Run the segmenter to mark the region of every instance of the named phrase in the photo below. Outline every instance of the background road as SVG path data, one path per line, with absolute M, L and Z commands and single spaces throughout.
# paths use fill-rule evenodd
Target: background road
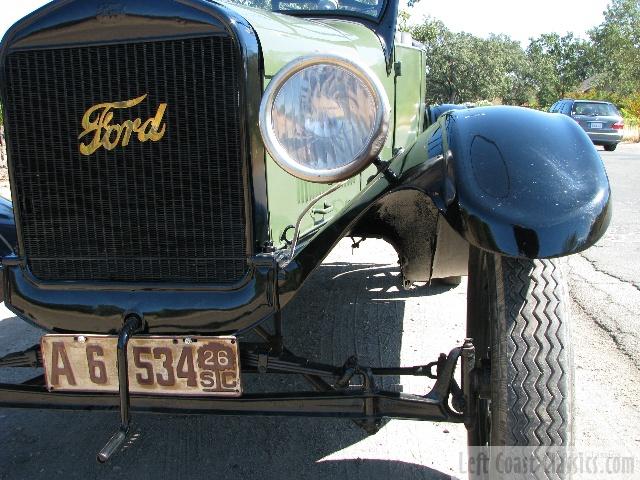
M 135 436 L 130 445 L 105 466 L 95 464 L 95 455 L 118 424 L 116 413 L 71 413 L 0 409 L 0 479 L 95 479 L 110 478 L 163 479 L 189 478 L 298 479 L 376 479 L 405 478 L 432 479 L 464 478 L 466 443 L 464 426 L 390 420 L 377 435 L 369 437 L 347 420 L 135 416 Z M 581 476 L 577 478 L 636 478 L 640 477 L 640 346 L 637 324 L 640 301 L 640 204 L 636 188 L 640 183 L 640 145 L 621 145 L 616 153 L 601 152 L 613 186 L 615 214 L 608 236 L 589 251 L 566 261 L 571 293 L 576 363 L 577 447 L 582 451 L 635 457 L 636 476 Z M 340 364 L 354 352 L 366 363 L 380 365 L 419 365 L 437 359 L 437 354 L 459 344 L 464 336 L 466 283 L 455 288 L 438 286 L 416 288 L 407 292 L 398 289 L 397 259 L 392 249 L 379 241 L 367 241 L 352 253 L 349 241 L 343 241 L 311 278 L 297 298 L 284 312 L 290 348 L 297 353 Z M 3 306 L 0 312 L 0 355 L 34 344 L 42 333 L 15 318 Z M 384 388 L 423 393 L 429 384 L 425 380 L 390 378 Z M 305 387 L 286 378 L 259 379 L 257 388 Z M 25 379 L 37 372 L 0 373 L 0 381 Z

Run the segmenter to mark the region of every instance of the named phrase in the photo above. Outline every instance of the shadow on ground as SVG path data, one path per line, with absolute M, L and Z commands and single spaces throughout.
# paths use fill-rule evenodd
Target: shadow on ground
M 275 479 L 287 478 L 326 479 L 342 478 L 371 480 L 396 478 L 449 479 L 448 475 L 423 465 L 401 461 L 372 459 L 328 460 L 324 458 L 365 439 L 366 434 L 348 420 L 262 417 L 228 417 L 135 415 L 134 434 L 128 446 L 107 465 L 96 465 L 95 456 L 117 424 L 117 415 L 113 413 L 64 412 L 2 409 L 0 413 L 0 480 L 52 478 L 79 479 L 130 477 L 140 479 L 212 478 Z M 341 364 L 350 355 L 357 354 L 363 363 L 377 365 L 398 365 L 400 361 L 405 298 L 444 293 L 449 287 L 424 287 L 409 291 L 398 290 L 398 267 L 369 264 L 327 263 L 319 268 L 284 312 L 288 347 L 295 352 L 317 360 Z M 0 354 L 33 344 L 41 333 L 15 318 L 0 321 Z M 307 388 L 305 384 L 288 376 L 280 375 L 256 379 L 246 375 L 244 384 L 255 384 L 254 388 L 274 390 Z M 398 378 L 386 378 L 382 386 L 388 389 L 399 389 Z M 1 381 L 14 381 L 19 377 L 10 378 L 4 373 Z M 372 452 L 372 458 L 381 456 L 380 452 Z M 25 378 L 35 371 L 21 373 Z

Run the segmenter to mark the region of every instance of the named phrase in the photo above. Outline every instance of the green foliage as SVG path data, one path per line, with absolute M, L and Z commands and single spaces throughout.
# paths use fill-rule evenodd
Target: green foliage
M 586 41 L 575 38 L 571 33 L 561 37 L 555 33 L 541 35 L 537 39 L 532 39 L 526 51 L 529 67 L 526 81 L 535 88 L 537 102 L 541 105 L 550 105 L 560 98 L 564 98 L 570 90 L 594 74 L 591 45 Z
M 490 36 L 488 42 L 490 46 L 490 55 L 491 55 L 499 76 L 496 80 L 495 89 L 492 96 L 484 96 L 489 99 L 501 98 L 503 104 L 514 105 L 519 105 L 530 104 L 535 92 L 531 84 L 527 81 L 530 69 L 529 62 L 519 43 L 510 39 L 508 36 Z
M 0 103 L 0 126 L 4 124 L 4 116 L 2 103 Z
M 400 19 L 401 28 L 408 31 L 426 47 L 428 75 L 426 100 L 430 103 L 469 102 L 477 103 L 481 100 L 500 101 L 506 104 L 525 105 L 544 110 L 560 98 L 568 97 L 609 99 L 623 110 L 628 121 L 632 122 L 639 118 L 640 98 L 640 0 L 611 0 L 602 23 L 589 32 L 589 40 L 582 40 L 571 34 L 561 36 L 555 33 L 544 34 L 531 40 L 527 48 L 505 36 L 493 36 L 483 39 L 464 33 L 451 32 L 440 20 L 426 18 L 423 23 L 412 28 L 408 27 L 409 14 L 402 12 Z M 589 93 L 583 95 L 579 87 L 587 80 Z
M 605 19 L 603 23 L 589 32 L 591 40 L 595 47 L 594 60 L 599 74 L 597 78 L 598 87 L 604 90 L 618 92 L 625 95 L 640 91 L 640 0 L 613 0 L 605 13 Z
M 482 39 L 466 33 L 453 33 L 439 20 L 428 18 L 423 23 L 411 29 L 413 37 L 424 44 L 427 51 L 428 80 L 426 93 L 427 101 L 431 103 L 443 103 L 476 102 L 480 100 L 508 96 L 508 103 L 521 103 L 527 100 L 528 93 L 519 80 L 521 76 L 520 71 L 526 62 L 524 53 L 517 43 L 504 36 L 492 36 L 488 39 Z
M 640 92 L 630 95 L 626 100 L 624 108 L 627 110 L 630 116 L 635 116 L 636 120 L 640 120 Z
M 401 10 L 398 15 L 397 26 L 398 31 L 403 32 L 410 32 L 410 27 L 408 26 L 408 22 L 410 18 L 410 14 L 409 12 L 405 10 Z

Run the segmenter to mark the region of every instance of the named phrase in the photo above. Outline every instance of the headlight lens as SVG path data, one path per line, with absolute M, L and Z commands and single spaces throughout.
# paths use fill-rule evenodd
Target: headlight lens
M 330 183 L 350 177 L 365 168 L 380 151 L 385 142 L 388 128 L 389 104 L 383 89 L 376 77 L 365 68 L 341 57 L 333 56 L 315 56 L 296 60 L 283 68 L 271 82 L 263 98 L 260 119 L 261 132 L 267 149 L 277 163 L 294 176 L 315 182 Z

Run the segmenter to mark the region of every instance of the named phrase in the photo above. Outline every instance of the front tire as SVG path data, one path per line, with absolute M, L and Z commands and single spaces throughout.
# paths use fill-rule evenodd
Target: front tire
M 482 395 L 478 395 L 473 399 L 478 413 L 476 421 L 468 433 L 469 447 L 489 447 L 490 467 L 495 464 L 496 446 L 555 447 L 547 451 L 538 448 L 545 455 L 552 455 L 556 465 L 567 459 L 573 440 L 573 363 L 570 339 L 566 285 L 558 260 L 536 260 L 509 258 L 472 248 L 470 253 L 469 274 L 467 334 L 473 339 L 476 347 L 476 367 L 490 368 L 489 384 Z M 568 479 L 571 475 L 558 471 L 538 472 L 532 479 Z M 470 478 L 500 478 L 495 472 L 474 472 L 470 469 Z M 470 455 L 477 453 L 477 449 L 470 448 Z

